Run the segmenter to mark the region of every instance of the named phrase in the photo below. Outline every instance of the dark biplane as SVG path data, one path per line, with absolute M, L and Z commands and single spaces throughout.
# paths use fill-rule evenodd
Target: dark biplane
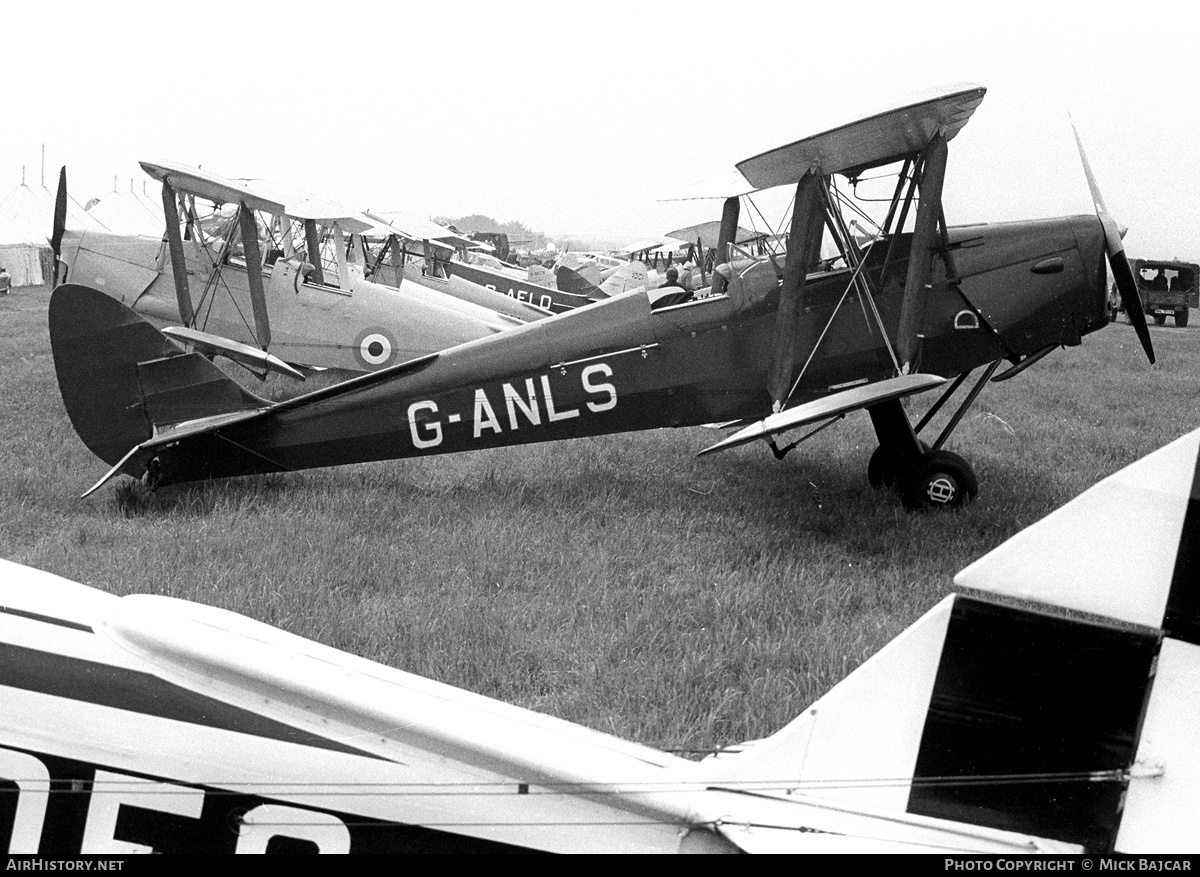
M 621 295 L 275 404 L 252 395 L 196 354 L 189 354 L 113 300 L 83 286 L 62 286 L 51 299 L 50 320 L 56 367 L 65 405 L 83 442 L 112 467 L 99 484 L 123 472 L 159 484 L 415 456 L 649 428 L 725 423 L 741 427 L 705 453 L 761 439 L 780 457 L 779 435 L 805 425 L 831 423 L 851 411 L 866 409 L 880 441 L 867 469 L 872 483 L 895 485 L 909 508 L 957 506 L 977 492 L 976 476 L 966 460 L 942 447 L 987 380 L 1010 378 L 1051 352 L 1107 325 L 1105 252 L 1151 362 L 1153 351 L 1116 224 L 1107 213 L 1084 160 L 1097 214 L 958 227 L 946 225 L 940 200 L 949 144 L 983 99 L 984 88 L 967 84 L 744 160 L 738 166 L 741 183 L 726 192 L 711 288 L 669 305 L 643 291 Z M 785 256 L 747 256 L 733 245 L 741 195 L 784 184 L 796 187 Z M 865 249 L 847 223 L 835 175 L 856 180 L 864 171 L 890 164 L 899 168 L 887 215 Z M 928 444 L 917 435 L 976 369 L 983 370 L 940 434 Z M 943 387 L 943 394 L 915 427 L 902 404 L 906 397 Z M 837 245 L 837 259 L 821 259 L 823 236 Z

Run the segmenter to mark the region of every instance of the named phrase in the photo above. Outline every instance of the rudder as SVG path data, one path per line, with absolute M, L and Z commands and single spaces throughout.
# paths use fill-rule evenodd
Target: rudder
M 60 392 L 73 426 L 86 447 L 111 466 L 118 464 L 134 448 L 152 438 L 156 428 L 232 411 L 263 408 L 267 403 L 244 390 L 225 373 L 197 354 L 189 354 L 132 310 L 96 289 L 76 284 L 62 284 L 52 294 L 49 309 L 51 343 Z
M 133 447 L 151 437 L 154 431 L 142 404 L 142 397 L 137 371 L 138 362 L 179 354 L 183 350 L 134 312 L 103 293 L 86 286 L 68 283 L 55 288 L 49 306 L 49 325 L 52 350 L 60 392 L 73 426 L 88 449 L 112 466 Z

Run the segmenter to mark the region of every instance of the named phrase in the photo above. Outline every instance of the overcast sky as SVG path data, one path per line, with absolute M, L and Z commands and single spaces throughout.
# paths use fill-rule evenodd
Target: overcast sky
M 232 175 L 276 178 L 359 207 L 403 209 L 422 216 L 482 213 L 554 234 L 594 232 L 636 238 L 719 216 L 720 203 L 658 201 L 757 152 L 884 107 L 891 100 L 941 83 L 978 82 L 989 94 L 951 147 L 945 202 L 950 223 L 1088 212 L 1092 207 L 1068 122 L 1069 112 L 1080 131 L 1110 210 L 1130 231 L 1125 241 L 1132 256 L 1200 258 L 1200 53 L 1196 49 L 1200 16 L 1186 3 L 873 3 L 808 4 L 675 2 L 539 3 L 360 3 L 67 3 L 6 12 L 4 44 L 7 87 L 0 182 L 39 181 L 43 142 L 50 188 L 63 162 L 79 199 L 110 191 L 114 174 L 141 187 L 138 158 L 165 158 Z

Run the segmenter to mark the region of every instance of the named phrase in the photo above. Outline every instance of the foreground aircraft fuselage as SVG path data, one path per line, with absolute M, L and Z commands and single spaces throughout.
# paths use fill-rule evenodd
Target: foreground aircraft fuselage
M 234 386 L 213 390 L 225 377 L 180 371 L 173 357 L 162 361 L 172 374 L 159 375 L 153 362 L 112 392 L 96 385 L 94 375 L 112 357 L 145 361 L 174 352 L 148 334 L 143 344 L 99 327 L 118 318 L 90 312 L 91 291 L 76 288 L 51 303 L 52 336 L 64 401 L 84 442 L 118 471 L 138 476 L 150 469 L 158 484 L 433 454 L 632 430 L 762 417 L 772 410 L 766 383 L 780 293 L 780 281 L 770 260 L 725 265 L 726 293 L 653 311 L 646 293 L 632 293 L 271 406 Z M 1107 323 L 1102 229 L 1093 216 L 973 226 L 949 230 L 956 282 L 948 280 L 944 262 L 937 259 L 923 325 L 922 372 L 951 377 L 1006 357 L 1014 361 L 1058 345 L 1071 345 Z M 853 287 L 829 323 L 852 278 L 848 269 L 810 275 L 790 374 L 802 376 L 788 405 L 795 405 L 888 377 L 895 369 L 878 331 L 872 331 Z M 907 259 L 903 237 L 889 265 L 882 243 L 865 260 L 879 294 L 873 298 L 890 333 L 898 321 Z M 122 415 L 100 412 L 94 399 L 107 393 Z M 826 336 L 808 361 L 822 331 Z
M 303 852 L 866 852 L 1032 854 L 1075 854 L 1194 853 L 1200 800 L 1194 718 L 1200 707 L 1200 656 L 1198 430 L 1114 475 L 959 573 L 955 582 L 973 593 L 950 595 L 778 732 L 696 762 L 357 657 L 225 610 L 158 595 L 108 593 L 0 559 L 0 848 L 14 854 L 68 857 L 80 854 Z

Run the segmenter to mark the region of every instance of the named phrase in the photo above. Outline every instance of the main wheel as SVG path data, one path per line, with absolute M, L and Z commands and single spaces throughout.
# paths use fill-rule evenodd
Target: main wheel
M 867 474 L 870 485 L 875 488 L 894 486 L 904 468 L 904 465 L 894 447 L 881 445 L 875 449 L 868 463 Z M 922 454 L 929 451 L 929 445 L 924 441 L 918 439 Z
M 1155 324 L 1161 326 L 1165 324 L 1166 318 L 1165 314 L 1159 314 L 1155 313 L 1157 314 L 1153 314 L 1153 319 Z
M 924 453 L 913 468 L 901 478 L 901 499 L 908 510 L 954 508 L 963 506 L 973 500 L 978 490 L 978 481 L 973 469 L 966 460 L 954 453 L 939 450 Z
M 1189 315 L 1188 310 L 1185 308 L 1175 312 L 1174 319 L 1176 327 L 1183 328 L 1187 326 Z

